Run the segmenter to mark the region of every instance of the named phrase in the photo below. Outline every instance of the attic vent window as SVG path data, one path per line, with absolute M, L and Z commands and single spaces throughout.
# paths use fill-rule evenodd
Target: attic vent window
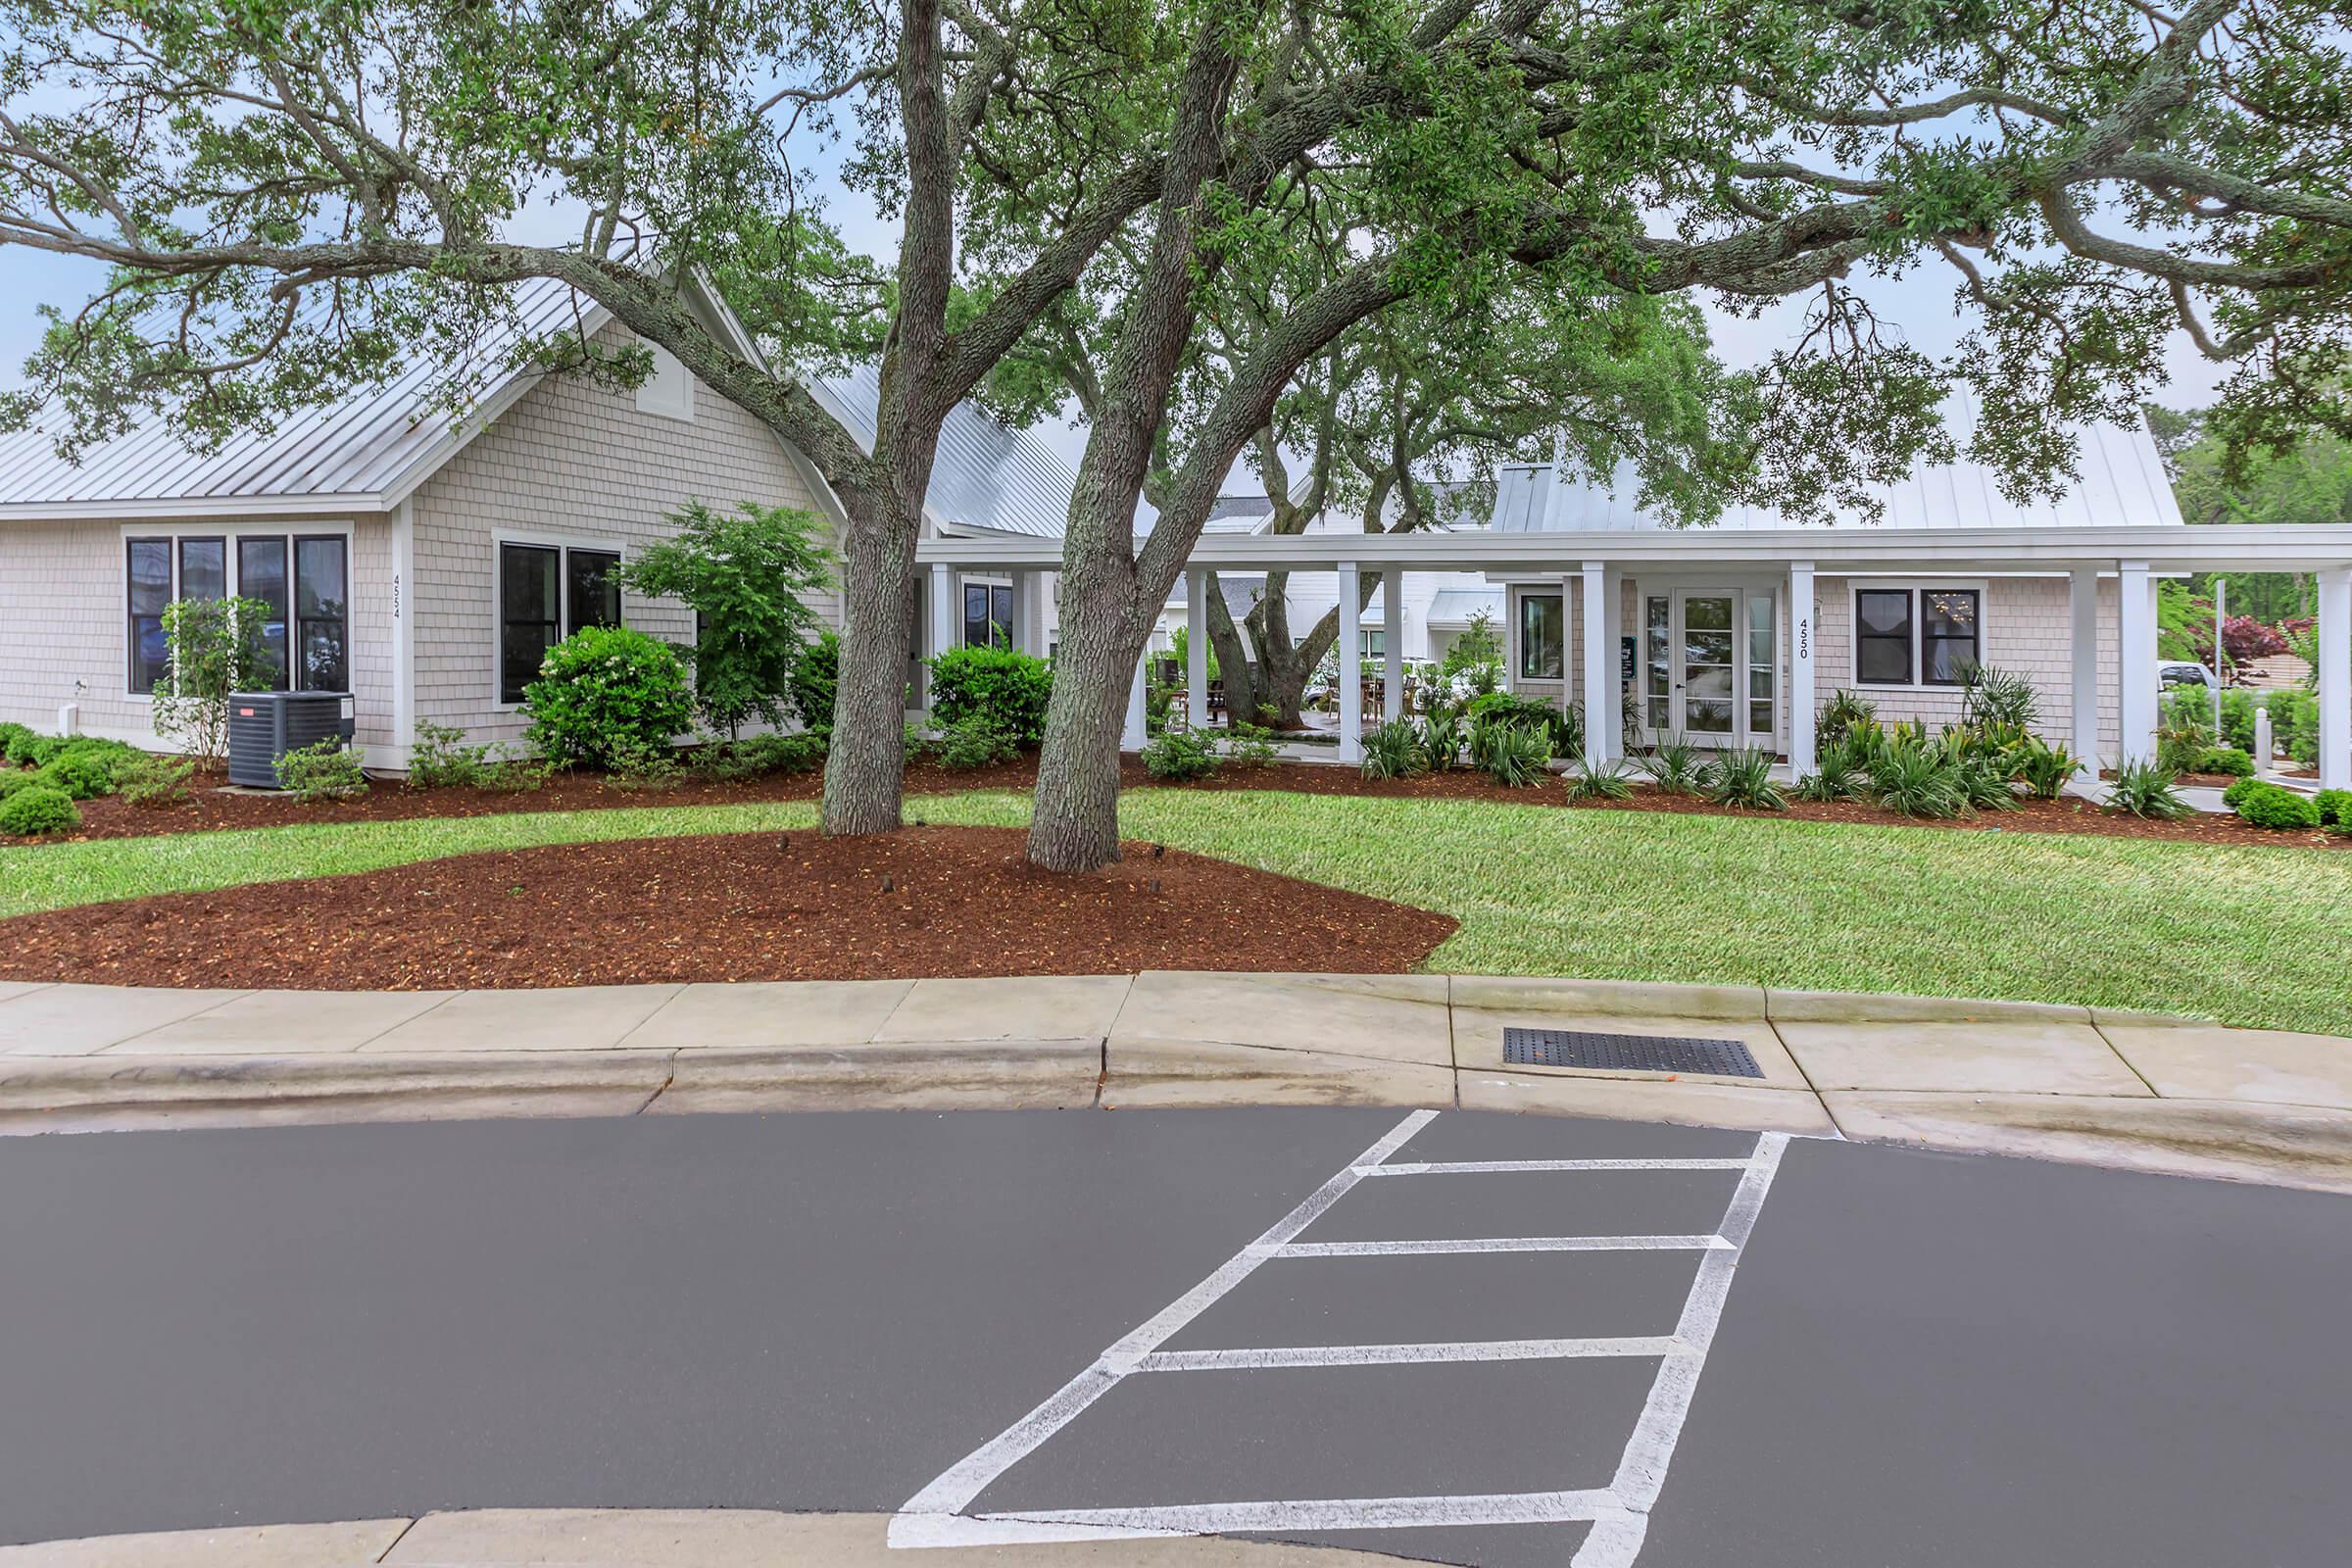
M 666 350 L 655 346 L 653 350 L 655 362 L 654 371 L 637 389 L 637 406 L 641 412 L 681 420 L 690 420 L 693 416 L 694 380 L 680 362 Z

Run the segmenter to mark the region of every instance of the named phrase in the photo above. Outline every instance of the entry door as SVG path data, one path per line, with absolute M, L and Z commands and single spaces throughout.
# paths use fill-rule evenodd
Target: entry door
M 1739 636 L 1740 594 L 1726 590 L 1681 590 L 1675 594 L 1677 633 L 1674 665 L 1673 716 L 1675 728 L 1687 738 L 1704 744 L 1731 745 L 1739 732 L 1738 696 L 1742 686 L 1741 654 Z

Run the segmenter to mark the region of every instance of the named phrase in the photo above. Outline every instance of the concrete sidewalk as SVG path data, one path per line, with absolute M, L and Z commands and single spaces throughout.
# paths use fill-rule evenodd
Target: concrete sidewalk
M 1159 1107 L 1248 1103 L 1445 1105 L 1742 1128 L 2044 1157 L 2352 1191 L 2352 1039 L 2207 1026 L 2159 1016 L 2046 1004 L 1609 982 L 1467 976 L 1154 973 L 1127 976 L 671 985 L 457 993 L 228 992 L 0 983 L 0 1131 L 356 1119 L 917 1107 Z M 1505 1065 L 1502 1032 L 1512 1026 L 1738 1040 L 1754 1055 L 1761 1078 Z

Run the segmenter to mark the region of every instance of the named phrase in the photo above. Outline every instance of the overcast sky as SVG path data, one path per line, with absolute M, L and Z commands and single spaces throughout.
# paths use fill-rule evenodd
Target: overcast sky
M 84 301 L 102 279 L 104 270 L 92 263 L 12 247 L 0 247 L 0 388 L 23 384 L 22 365 L 36 345 L 43 325 L 35 307 L 48 303 L 71 310 Z M 1884 321 L 1924 353 L 1940 358 L 1956 345 L 1968 325 L 1955 312 L 1952 275 L 1941 270 L 1922 267 L 1900 280 L 1858 277 L 1851 284 L 1875 306 Z M 1754 321 L 1707 310 L 1720 354 L 1729 364 L 1743 367 L 1758 364 L 1776 349 L 1792 344 L 1801 328 L 1802 301 L 1784 302 Z M 2199 408 L 2211 400 L 2220 378 L 2180 332 L 2175 332 L 2168 363 L 2174 380 L 2157 399 L 2173 407 Z M 895 250 L 895 226 L 877 221 L 860 198 L 835 187 L 826 206 L 852 247 L 884 256 Z M 1084 430 L 1061 424 L 1038 432 L 1075 465 L 1083 446 Z M 574 225 L 551 213 L 514 237 L 536 241 L 560 242 Z M 1246 466 L 1238 465 L 1230 485 L 1235 492 L 1258 488 Z

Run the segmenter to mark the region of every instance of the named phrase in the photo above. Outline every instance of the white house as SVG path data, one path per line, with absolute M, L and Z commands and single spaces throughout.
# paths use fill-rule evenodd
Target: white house
M 163 668 L 162 612 L 173 599 L 235 594 L 268 602 L 281 685 L 346 693 L 368 766 L 404 769 L 418 721 L 459 727 L 479 741 L 520 736 L 519 694 L 549 645 L 584 625 L 619 621 L 680 643 L 693 637 L 692 614 L 681 606 L 621 593 L 610 568 L 672 531 L 664 515 L 684 502 L 792 504 L 840 520 L 838 504 L 810 463 L 774 433 L 659 354 L 657 374 L 634 393 L 596 386 L 581 377 L 516 373 L 490 390 L 471 418 L 455 419 L 428 396 L 445 366 L 417 363 L 396 379 L 204 454 L 190 451 L 158 424 L 143 425 L 66 464 L 39 428 L 0 439 L 0 718 L 154 744 L 150 693 Z M 1072 476 L 1049 449 L 961 407 L 944 430 L 925 530 L 1048 528 L 1057 537 Z M 584 321 L 604 342 L 627 342 L 626 332 L 560 283 L 538 282 L 516 296 L 524 331 Z M 983 618 L 1050 625 L 1046 608 L 1015 600 L 1015 578 L 972 574 Z M 813 386 L 842 419 L 871 439 L 872 374 Z M 694 308 L 749 357 L 759 352 L 723 306 L 697 292 Z M 505 341 L 473 345 L 476 362 L 499 362 Z M 833 621 L 839 607 L 830 595 L 813 607 Z

